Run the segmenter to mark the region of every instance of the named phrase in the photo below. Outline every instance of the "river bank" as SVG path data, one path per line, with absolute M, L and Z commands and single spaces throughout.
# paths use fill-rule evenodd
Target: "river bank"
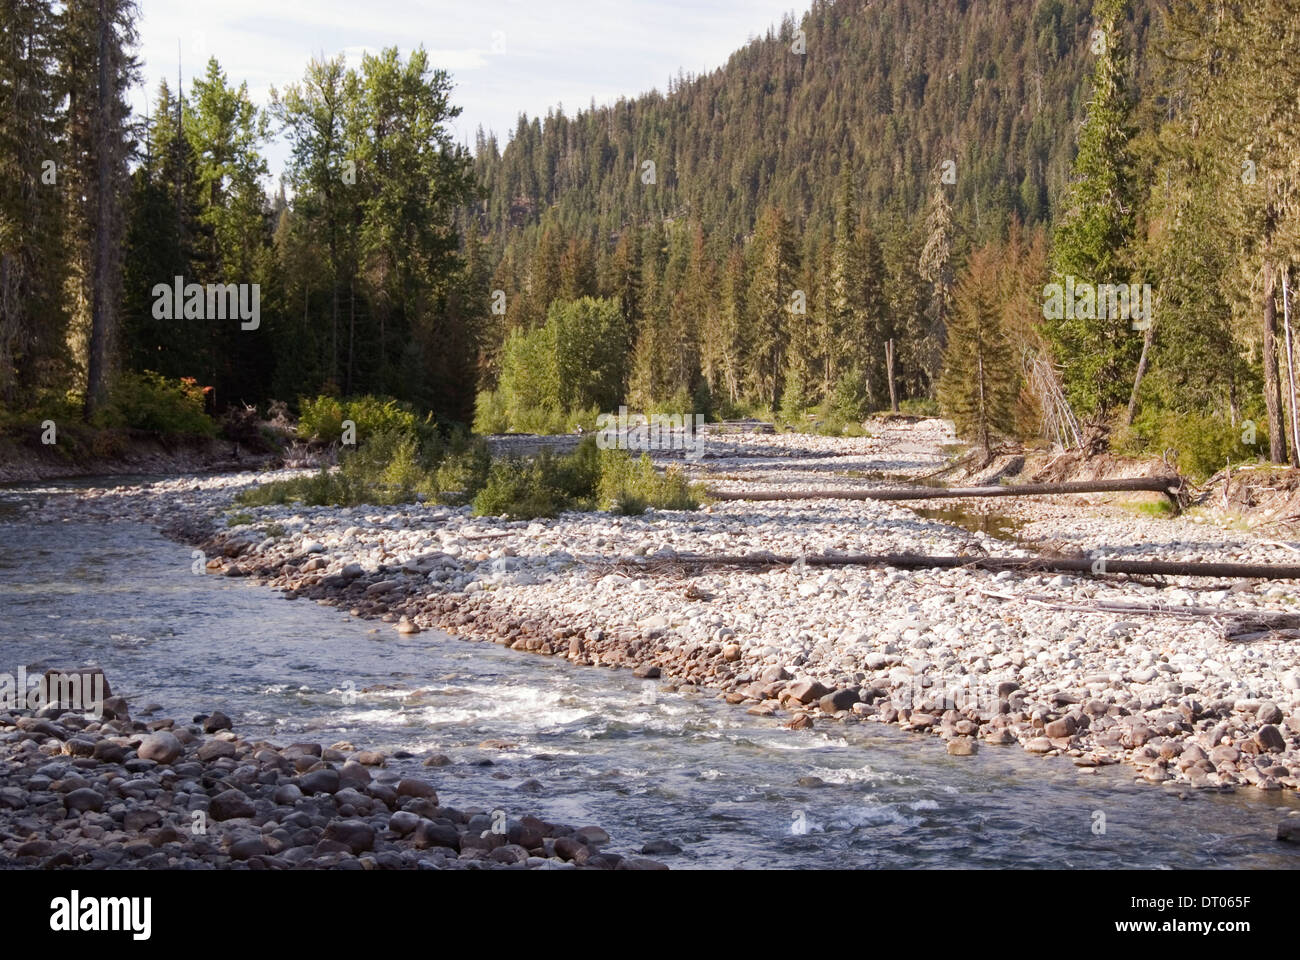
M 76 429 L 78 425 L 64 430 L 62 441 L 45 445 L 36 436 L 18 437 L 0 434 L 0 484 L 27 484 L 82 477 L 163 475 L 208 472 L 227 472 L 254 469 L 265 465 L 272 457 L 230 440 L 205 437 L 164 436 L 141 431 Z
M 666 869 L 654 860 L 599 851 L 610 839 L 603 829 L 550 823 L 530 815 L 508 819 L 504 812 L 456 808 L 441 802 L 432 782 L 384 768 L 388 757 L 378 750 L 359 750 L 350 742 L 276 744 L 235 734 L 230 718 L 218 710 L 181 724 L 169 719 L 133 720 L 122 697 L 109 697 L 100 717 L 48 707 L 36 713 L 0 713 L 0 869 L 25 867 L 103 869 L 573 869 Z
M 270 507 L 228 513 L 232 493 L 269 475 L 176 480 L 88 496 L 77 509 L 162 522 L 203 549 L 208 572 L 241 576 L 411 632 L 433 628 L 579 663 L 631 669 L 649 689 L 707 691 L 753 714 L 797 727 L 866 720 L 942 737 L 957 757 L 994 744 L 1069 759 L 1083 771 L 1126 762 L 1140 781 L 1209 790 L 1297 788 L 1300 767 L 1300 665 L 1294 641 L 1264 639 L 1248 644 L 1226 643 L 1215 621 L 1128 616 L 1095 610 L 1105 600 L 1212 607 L 1240 612 L 1293 609 L 1296 584 L 1177 581 L 1160 586 L 1118 578 L 860 569 L 687 570 L 674 558 L 686 553 L 903 553 L 1028 555 L 1029 549 L 882 502 L 720 503 L 693 513 L 573 514 L 531 523 L 469 517 L 468 511 L 429 505 L 349 509 Z M 903 480 L 935 470 L 952 435 L 937 421 L 876 426 L 874 437 L 846 439 L 786 435 L 731 438 L 689 468 L 716 487 L 861 485 L 863 476 Z M 1016 515 L 1037 541 L 1091 556 L 1277 562 L 1293 558 L 1291 548 L 1266 536 L 1225 527 L 1203 517 L 1153 517 L 1089 497 L 1018 502 Z

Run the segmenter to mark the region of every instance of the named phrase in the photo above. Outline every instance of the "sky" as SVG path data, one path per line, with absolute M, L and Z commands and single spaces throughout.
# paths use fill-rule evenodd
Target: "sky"
M 346 55 L 349 66 L 358 65 L 362 54 L 395 45 L 405 54 L 423 44 L 434 66 L 447 69 L 456 85 L 451 99 L 464 111 L 451 125 L 456 140 L 472 146 L 477 127 L 496 132 L 503 148 L 521 110 L 531 118 L 561 104 L 567 113 L 652 90 L 663 90 L 678 71 L 700 74 L 724 65 L 729 54 L 774 25 L 803 0 L 457 0 L 151 0 L 138 0 L 142 86 L 133 92 L 133 107 L 142 113 L 164 77 L 174 89 L 179 56 L 184 86 L 215 55 L 232 83 L 246 81 L 253 101 L 266 106 L 270 92 L 300 79 L 310 57 Z M 282 169 L 288 150 L 279 142 L 266 150 L 273 175 Z

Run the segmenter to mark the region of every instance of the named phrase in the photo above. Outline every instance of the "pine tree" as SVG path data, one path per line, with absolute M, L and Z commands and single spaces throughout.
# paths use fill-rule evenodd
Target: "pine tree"
M 830 278 L 830 294 L 822 348 L 825 356 L 823 390 L 827 395 L 832 391 L 842 372 L 860 360 L 861 339 L 868 325 L 866 310 L 866 280 L 867 268 L 862 258 L 863 248 L 859 241 L 857 230 L 858 213 L 851 175 L 846 163 L 841 178 Z
M 0 405 L 14 407 L 28 404 L 47 388 L 57 388 L 67 375 L 68 360 L 64 344 L 69 319 L 64 289 L 68 274 L 65 223 L 68 175 L 58 141 L 60 130 L 55 38 L 56 14 L 49 0 L 13 0 L 0 7 L 0 115 L 6 119 L 0 126 Z
M 948 325 L 948 341 L 944 356 L 944 370 L 938 386 L 938 397 L 945 414 L 952 419 L 960 435 L 969 437 L 988 458 L 996 437 L 1013 435 L 1015 425 L 1015 403 L 1018 387 L 1015 363 L 1003 326 L 1005 282 L 1000 273 L 1006 266 L 996 245 L 989 244 L 973 252 L 954 293 L 954 309 Z
M 202 336 L 177 336 L 177 321 L 154 317 L 152 288 L 159 283 L 171 284 L 176 276 L 192 277 L 192 241 L 198 216 L 197 180 L 193 153 L 181 124 L 181 104 L 164 80 L 160 85 L 151 126 L 146 130 L 145 155 L 133 176 L 124 254 L 123 333 L 123 358 L 134 370 L 150 370 L 168 377 L 205 377 L 213 367 L 208 351 L 210 344 Z
M 925 239 L 918 263 L 918 274 L 930 286 L 926 314 L 927 322 L 920 341 L 912 345 L 912 351 L 917 360 L 918 372 L 927 392 L 931 391 L 939 375 L 947 328 L 954 306 L 954 254 L 955 230 L 951 207 L 944 184 L 936 174 L 934 188 L 925 222 Z
M 796 266 L 791 225 L 781 208 L 771 207 L 762 216 L 751 245 L 750 279 L 746 300 L 750 330 L 747 379 L 754 396 L 759 402 L 775 406 L 781 392 Z
M 58 45 L 61 77 L 67 94 L 67 184 L 72 196 L 84 198 L 84 204 L 74 205 L 71 228 L 82 297 L 80 330 L 85 336 L 86 386 L 83 415 L 91 420 L 107 398 L 115 360 L 121 292 L 121 253 L 124 231 L 123 200 L 128 184 L 127 162 L 133 143 L 125 94 L 135 81 L 138 66 L 129 51 L 135 45 L 135 7 L 131 0 L 68 0 L 61 15 Z
M 1095 286 L 1130 282 L 1138 196 L 1131 145 L 1134 133 L 1128 75 L 1129 62 L 1125 20 L 1128 0 L 1097 0 L 1094 9 L 1098 54 L 1087 115 L 1079 135 L 1079 146 L 1066 208 L 1054 230 L 1052 254 L 1053 281 Z M 1065 309 L 1048 326 L 1064 368 L 1067 390 L 1077 410 L 1104 415 L 1124 403 L 1127 399 L 1142 339 L 1133 333 L 1129 316 L 1115 316 L 1099 302 L 1090 310 L 1084 302 L 1072 311 Z
M 706 372 L 712 374 L 708 386 L 714 395 L 723 394 L 733 406 L 741 400 L 744 386 L 744 372 L 748 364 L 747 325 L 744 320 L 747 279 L 743 249 L 735 246 L 730 252 L 722 271 L 719 294 L 718 323 L 706 328 L 703 335 L 705 354 L 708 358 Z

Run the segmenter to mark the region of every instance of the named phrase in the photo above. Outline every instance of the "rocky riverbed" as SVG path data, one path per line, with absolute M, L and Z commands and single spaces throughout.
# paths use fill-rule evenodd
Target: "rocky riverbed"
M 100 716 L 48 707 L 35 714 L 0 713 L 0 868 L 173 869 L 667 869 L 646 857 L 601 851 L 611 838 L 600 827 L 556 825 L 528 815 L 515 819 L 484 809 L 456 809 L 440 799 L 432 782 L 387 769 L 387 756 L 346 743 L 299 742 L 284 746 L 238 737 L 229 718 L 217 710 L 182 724 L 169 719 L 132 720 L 123 697 L 109 697 Z M 425 766 L 451 763 L 445 756 L 433 755 Z
M 969 755 L 983 744 L 1072 759 L 1083 770 L 1126 762 L 1141 781 L 1178 788 L 1291 790 L 1300 786 L 1300 645 L 1290 639 L 1225 642 L 1221 620 L 1110 613 L 1095 608 L 1101 603 L 1212 607 L 1233 613 L 1293 610 L 1300 588 L 1294 582 L 1227 582 L 1172 578 L 1158 584 L 1111 577 L 845 567 L 695 568 L 679 561 L 685 553 L 1029 555 L 1029 540 L 1062 552 L 1098 557 L 1294 562 L 1295 548 L 1275 526 L 1262 533 L 1223 524 L 1202 513 L 1176 518 L 1145 516 L 1090 496 L 1014 502 L 1022 541 L 1012 544 L 887 502 L 722 502 L 694 512 L 649 512 L 639 517 L 568 513 L 552 521 L 518 522 L 469 516 L 469 510 L 419 504 L 395 508 L 230 507 L 235 490 L 285 474 L 241 474 L 86 493 L 74 509 L 61 499 L 47 501 L 46 515 L 132 516 L 162 524 L 200 546 L 202 564 L 214 575 L 253 577 L 292 598 L 335 605 L 409 633 L 432 628 L 584 664 L 630 669 L 656 688 L 709 690 L 744 710 L 796 728 L 842 722 L 876 722 L 943 737 L 952 755 Z M 709 440 L 687 469 L 717 488 L 815 488 L 910 481 L 940 467 L 951 432 L 938 420 L 875 426 L 870 437 L 734 436 Z

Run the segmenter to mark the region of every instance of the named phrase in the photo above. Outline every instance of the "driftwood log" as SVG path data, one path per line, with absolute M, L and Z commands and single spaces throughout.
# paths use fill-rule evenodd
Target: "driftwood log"
M 670 562 L 677 565 L 740 566 L 765 567 L 804 564 L 808 566 L 864 566 L 919 570 L 968 568 L 994 571 L 1057 572 L 1094 575 L 1115 574 L 1243 579 L 1300 579 L 1300 565 L 1260 564 L 1213 562 L 1132 560 L 1102 558 L 1052 557 L 929 556 L 910 554 L 886 555 L 820 554 L 797 557 L 762 553 L 745 555 L 682 554 L 648 561 L 652 563 Z
M 898 501 L 915 500 L 1032 496 L 1140 491 L 1162 493 L 1180 508 L 1184 489 L 1183 479 L 1176 476 L 1165 476 L 1054 483 L 998 485 L 965 488 L 931 487 L 790 491 L 773 490 L 717 491 L 710 490 L 708 496 L 720 501 L 784 501 L 829 499 Z
M 980 591 L 981 595 L 1008 602 L 1022 601 L 1049 609 L 1085 613 L 1108 613 L 1126 616 L 1152 616 L 1209 622 L 1220 626 L 1223 640 L 1230 642 L 1252 642 L 1262 640 L 1280 640 L 1300 638 L 1300 614 L 1282 611 L 1161 604 L 1152 605 L 1118 601 L 1094 601 L 1088 604 L 1058 602 L 1049 596 L 1004 594 L 988 591 Z

